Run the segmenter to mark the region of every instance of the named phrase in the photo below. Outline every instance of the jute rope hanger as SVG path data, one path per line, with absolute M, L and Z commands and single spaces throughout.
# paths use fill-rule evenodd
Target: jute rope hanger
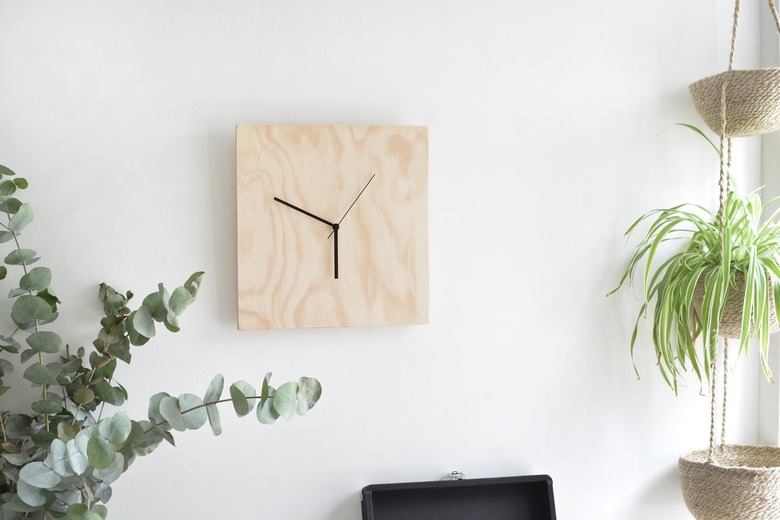
M 731 190 L 728 180 L 732 159 L 732 138 L 727 136 L 726 128 L 727 116 L 727 91 L 729 82 L 727 78 L 722 84 L 720 101 L 721 109 L 720 150 L 719 193 L 719 208 L 718 213 L 721 231 L 725 228 L 725 204 L 727 196 Z M 710 433 L 708 459 L 710 463 L 715 463 L 716 386 L 717 348 L 712 362 L 711 401 Z M 726 443 L 726 419 L 728 390 L 728 338 L 723 339 L 723 397 L 721 421 L 720 449 L 722 450 Z M 729 57 L 728 72 L 733 70 L 739 20 L 740 0 L 735 0 Z M 780 32 L 780 16 L 775 4 L 775 0 L 767 0 L 779 34 Z

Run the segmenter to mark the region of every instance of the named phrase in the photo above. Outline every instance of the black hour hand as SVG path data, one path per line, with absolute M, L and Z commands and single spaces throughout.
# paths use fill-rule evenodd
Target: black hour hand
M 292 204 L 277 197 L 274 197 L 274 200 L 282 204 L 302 213 L 329 226 L 333 228 L 334 224 L 322 218 Z

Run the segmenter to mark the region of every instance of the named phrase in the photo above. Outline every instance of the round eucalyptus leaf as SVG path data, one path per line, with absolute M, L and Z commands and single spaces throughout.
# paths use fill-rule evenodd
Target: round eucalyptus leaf
M 7 268 L 4 266 L 0 266 L 0 280 L 2 280 L 6 278 L 7 276 Z
M 299 386 L 297 382 L 287 382 L 282 385 L 276 390 L 273 401 L 273 406 L 276 412 L 283 418 L 288 420 L 294 417 L 298 405 L 297 401 Z
M 21 231 L 32 221 L 34 217 L 32 207 L 29 203 L 23 203 L 15 214 L 10 218 L 7 228 L 11 231 L 17 233 Z
M 36 262 L 40 259 L 37 255 L 36 251 L 29 249 L 16 249 L 10 253 L 4 258 L 4 262 L 9 265 L 30 265 Z
M 94 493 L 96 498 L 104 502 L 109 501 L 112 495 L 112 490 L 109 484 L 104 481 L 99 484 L 95 487 Z M 95 473 L 96 478 L 100 478 L 96 475 L 100 472 L 96 471 Z M 119 475 L 121 476 L 121 472 Z
M 83 387 L 75 392 L 73 399 L 76 404 L 80 405 L 84 405 L 94 400 L 95 399 L 95 395 L 93 391 L 87 387 Z
M 63 410 L 61 405 L 47 399 L 46 399 L 36 401 L 31 404 L 31 409 L 36 412 L 40 414 L 58 414 Z
M 29 185 L 28 181 L 24 178 L 17 178 L 13 180 L 13 181 L 17 188 L 22 189 L 26 189 Z
M 135 315 L 137 311 L 134 311 L 129 314 L 127 319 L 124 322 L 128 333 L 128 337 L 132 345 L 137 346 L 143 345 L 149 341 L 149 337 L 143 335 L 136 331 L 133 321 Z
M 298 389 L 297 402 L 298 402 L 296 410 L 298 415 L 303 415 L 316 405 L 321 396 L 322 390 L 321 385 L 317 379 L 308 377 L 301 377 L 298 381 L 299 388 Z
M 16 214 L 22 205 L 21 201 L 15 198 L 11 197 L 0 201 L 0 212 L 7 213 L 11 215 Z
M 77 447 L 75 439 L 67 442 L 66 445 L 66 451 L 68 462 L 72 471 L 77 475 L 81 475 L 86 471 L 89 466 L 89 462 L 85 454 Z
M 55 473 L 52 469 L 44 465 L 43 462 L 30 462 L 22 467 L 19 474 L 20 481 L 23 481 L 32 486 L 42 489 L 51 489 L 58 485 L 61 481 L 61 477 Z
M 12 372 L 14 368 L 14 365 L 5 359 L 0 359 L 0 376 L 3 376 L 8 374 Z
M 14 414 L 10 414 L 5 421 L 5 433 L 8 438 L 13 439 L 20 439 L 31 435 L 32 431 L 31 424 L 32 426 L 32 419 L 26 415 Z
M 102 520 L 106 517 L 102 517 L 96 512 L 91 512 L 85 504 L 78 503 L 80 504 L 73 504 L 68 507 L 64 520 Z
M 58 353 L 62 346 L 62 338 L 57 334 L 50 331 L 40 331 L 32 334 L 26 338 L 27 343 L 34 349 L 39 352 L 50 353 Z
M 109 467 L 99 470 L 93 471 L 93 477 L 107 484 L 110 484 L 116 481 L 122 474 L 124 467 L 124 456 L 120 453 L 116 453 L 114 461 Z
M 21 277 L 20 282 L 20 288 L 26 291 L 41 291 L 45 289 L 50 285 L 52 277 L 52 273 L 50 269 L 45 267 L 35 267 L 26 274 Z
M 143 301 L 142 306 L 148 309 L 153 319 L 158 322 L 163 322 L 168 312 L 165 298 L 168 297 L 167 293 L 161 283 L 159 292 L 149 294 Z
M 87 455 L 90 465 L 97 469 L 104 469 L 108 467 L 115 461 L 116 449 L 112 443 L 100 436 L 96 436 L 89 439 L 87 450 Z
M 173 292 L 170 299 L 170 308 L 173 313 L 178 316 L 182 314 L 187 307 L 195 300 L 195 296 L 190 293 L 185 287 L 177 287 Z
M 214 402 L 220 399 L 221 397 L 224 386 L 224 378 L 221 374 L 217 374 L 212 380 L 204 396 L 203 401 L 207 403 Z
M 108 512 L 107 507 L 101 504 L 96 504 L 98 505 L 93 506 L 92 511 L 93 513 L 98 515 L 98 516 L 101 520 L 105 520 L 107 517 Z
M 65 477 L 74 476 L 67 464 L 67 456 L 66 443 L 59 439 L 54 439 L 49 448 L 49 454 L 44 462 L 45 465 L 51 468 L 61 477 Z
M 3 165 L 0 165 L 0 177 L 7 176 L 14 176 L 16 175 L 14 171 L 13 171 L 9 168 Z
M 128 438 L 131 432 L 132 424 L 126 413 L 122 412 L 117 412 L 114 416 L 103 419 L 98 423 L 98 430 L 100 435 L 116 447 L 120 447 Z
M 133 327 L 137 333 L 147 338 L 155 337 L 155 327 L 153 318 L 149 309 L 142 305 L 134 314 L 131 314 L 131 319 Z
M 254 402 L 250 403 L 250 399 L 255 397 L 256 393 L 254 387 L 245 381 L 236 381 L 230 388 L 231 400 L 237 415 L 242 416 L 246 415 L 254 408 Z
M 161 399 L 160 403 L 159 412 L 171 426 L 174 429 L 178 431 L 186 431 L 186 425 L 181 413 L 180 405 L 177 399 L 173 397 L 168 396 Z
M 161 392 L 152 396 L 149 401 L 148 412 L 148 417 L 151 422 L 152 423 L 162 428 L 168 428 L 170 427 L 165 419 L 160 412 L 160 405 L 163 398 L 171 396 L 167 393 Z
M 3 197 L 7 197 L 14 194 L 16 191 L 17 187 L 13 180 L 8 179 L 0 182 L 0 193 Z
M 207 414 L 209 423 L 213 433 L 213 435 L 218 436 L 222 433 L 222 430 L 220 414 L 217 405 L 207 405 L 206 410 Z
M 47 499 L 41 488 L 32 485 L 21 479 L 17 483 L 17 493 L 22 502 L 33 507 L 39 507 L 44 505 Z M 21 515 L 19 518 L 23 518 Z
M 44 385 L 53 385 L 57 384 L 57 373 L 48 367 L 36 362 L 35 364 L 29 366 L 24 372 L 23 377 L 32 383 Z
M 133 450 L 137 455 L 144 456 L 149 454 L 156 449 L 163 440 L 163 438 L 158 427 L 152 425 L 151 421 L 142 421 L 138 422 L 134 422 L 131 437 L 131 442 Z
M 193 430 L 198 429 L 204 425 L 208 419 L 206 410 L 203 401 L 196 395 L 186 393 L 178 396 L 179 405 L 186 429 Z
M 29 294 L 31 292 L 20 288 L 16 288 L 9 291 L 8 296 L 9 300 L 25 294 Z
M 279 415 L 274 408 L 273 403 L 274 401 L 272 392 L 271 396 L 263 402 L 257 409 L 257 418 L 260 423 L 269 425 L 274 424 L 279 417 Z
M 29 323 L 33 323 L 37 320 L 44 320 L 50 317 L 52 313 L 51 306 L 43 299 L 37 296 L 25 295 L 18 298 L 14 303 L 11 315 L 14 323 L 21 326 Z

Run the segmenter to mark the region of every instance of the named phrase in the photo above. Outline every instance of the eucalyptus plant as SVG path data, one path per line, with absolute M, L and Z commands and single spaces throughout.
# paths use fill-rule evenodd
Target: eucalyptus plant
M 778 310 L 770 305 L 772 294 L 776 307 L 780 294 L 780 226 L 776 221 L 780 210 L 774 212 L 768 220 L 762 222 L 762 214 L 775 199 L 764 205 L 756 191 L 742 198 L 733 191 L 728 191 L 721 211 L 713 212 L 699 205 L 685 204 L 665 209 L 657 209 L 644 214 L 629 227 L 625 235 L 630 236 L 642 223 L 651 222 L 629 263 L 618 286 L 610 295 L 626 284 L 632 284 L 638 272 L 643 282 L 644 297 L 630 341 L 632 358 L 640 323 L 652 306 L 653 316 L 652 337 L 660 371 L 664 379 L 677 392 L 679 377 L 691 368 L 700 382 L 709 381 L 726 300 L 731 296 L 741 298 L 736 291 L 738 277 L 744 277 L 745 292 L 742 301 L 740 352 L 747 354 L 751 334 L 757 338 L 760 362 L 767 379 L 773 379 L 767 361 L 770 330 L 770 313 Z M 683 241 L 682 248 L 664 259 L 659 259 L 659 253 L 675 241 Z
M 0 226 L 0 242 L 10 244 L 0 271 L 1 280 L 15 270 L 19 275 L 18 286 L 10 290 L 12 331 L 0 337 L 0 396 L 12 389 L 3 383 L 8 373 L 22 366 L 24 379 L 40 390 L 40 397 L 30 404 L 30 413 L 0 412 L 0 520 L 104 520 L 108 514 L 105 504 L 112 496 L 111 486 L 136 459 L 152 452 L 164 441 L 174 445 L 173 431 L 195 430 L 208 423 L 216 436 L 222 432 L 218 404 L 230 402 L 239 417 L 254 412 L 260 423 L 272 424 L 280 417 L 288 420 L 313 408 L 321 394 L 321 386 L 315 378 L 303 377 L 275 388 L 270 385 L 270 373 L 263 378 L 259 392 L 247 381 L 238 381 L 229 386 L 229 396 L 223 398 L 224 376 L 217 374 L 202 397 L 188 393 L 173 397 L 164 391 L 151 397 L 146 420 L 132 420 L 122 411 L 104 417 L 105 405 L 120 406 L 128 399 L 128 392 L 114 377 L 119 362 L 130 364 L 134 346 L 143 345 L 156 335 L 158 323 L 171 332 L 180 331 L 179 317 L 196 298 L 204 275 L 199 271 L 170 293 L 162 283 L 131 311 L 132 292 L 121 293 L 106 284 L 100 284 L 98 294 L 104 312 L 98 333 L 88 354 L 84 346 L 72 350 L 50 326 L 57 319 L 60 300 L 51 288 L 52 272 L 48 267 L 30 267 L 40 259 L 34 250 L 21 247 L 21 235 L 33 219 L 32 206 L 19 200 L 18 191 L 28 188 L 28 182 L 0 164 L 0 211 L 5 215 Z

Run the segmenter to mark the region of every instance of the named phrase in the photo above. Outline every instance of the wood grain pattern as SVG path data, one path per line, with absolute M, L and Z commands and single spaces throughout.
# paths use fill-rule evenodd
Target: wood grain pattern
M 428 323 L 427 167 L 428 163 L 427 127 L 350 126 L 238 126 L 236 131 L 237 177 L 238 328 L 244 329 L 410 324 Z M 272 200 L 276 196 L 332 222 L 338 222 L 374 173 L 374 178 L 344 219 L 339 230 L 339 279 L 333 277 L 333 241 L 330 227 Z

